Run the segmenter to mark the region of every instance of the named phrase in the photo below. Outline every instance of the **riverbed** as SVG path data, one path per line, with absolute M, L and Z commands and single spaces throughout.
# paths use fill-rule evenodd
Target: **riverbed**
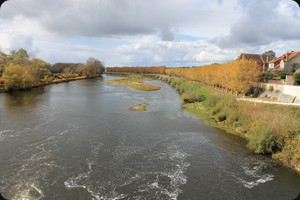
M 294 199 L 300 191 L 300 175 L 265 156 L 255 155 L 248 151 L 244 140 L 218 129 L 210 127 L 182 109 L 178 93 L 168 85 L 159 81 L 151 81 L 151 83 L 160 86 L 162 90 L 147 92 L 134 90 L 126 87 L 110 85 L 103 81 L 114 77 L 104 76 L 103 78 L 83 80 L 58 84 L 12 94 L 0 94 L 0 191 L 4 197 L 14 200 L 25 199 L 59 199 L 63 200 L 108 199 L 247 199 L 251 200 L 282 199 Z M 147 111 L 131 111 L 129 107 L 142 103 L 149 104 Z

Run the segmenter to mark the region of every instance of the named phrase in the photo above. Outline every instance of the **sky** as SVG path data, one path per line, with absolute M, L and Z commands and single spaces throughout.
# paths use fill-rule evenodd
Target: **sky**
M 49 0 L 9 0 L 0 7 L 0 50 L 6 53 L 23 48 L 27 50 L 32 58 L 40 58 L 50 63 L 63 62 L 85 62 L 90 56 L 100 60 L 108 67 L 121 66 L 157 66 L 180 67 L 199 66 L 214 63 L 223 63 L 233 60 L 241 53 L 256 53 L 260 54 L 268 50 L 274 50 L 277 57 L 289 51 L 300 51 L 300 8 L 294 1 L 290 0 L 158 0 L 61 0 L 57 1 Z

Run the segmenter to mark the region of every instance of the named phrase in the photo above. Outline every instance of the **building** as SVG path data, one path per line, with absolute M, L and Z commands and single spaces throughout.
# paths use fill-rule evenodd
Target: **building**
M 269 66 L 269 70 L 275 70 L 284 72 L 288 74 L 292 74 L 293 73 L 297 70 L 300 69 L 300 52 L 296 52 L 292 51 L 293 52 L 283 54 L 283 55 L 270 61 Z
M 274 59 L 275 58 L 275 54 L 274 51 L 269 50 L 262 54 L 256 54 L 242 53 L 238 56 L 236 60 L 252 60 L 256 61 L 257 64 L 260 69 L 260 70 L 264 72 L 268 70 L 269 65 L 270 61 Z

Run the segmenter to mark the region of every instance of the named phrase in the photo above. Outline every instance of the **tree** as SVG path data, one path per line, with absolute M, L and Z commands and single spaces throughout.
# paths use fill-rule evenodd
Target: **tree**
M 86 64 L 83 70 L 83 73 L 88 77 L 95 77 L 101 75 L 104 71 L 104 66 L 102 62 L 92 57 L 91 57 L 87 59 Z
M 9 63 L 7 64 L 11 64 L 24 66 L 29 64 L 30 60 L 29 61 L 29 56 L 26 50 L 25 50 L 21 48 L 21 49 L 17 51 L 13 50 L 10 53 L 8 57 L 8 61 Z
M 33 59 L 30 63 L 30 65 L 25 68 L 25 85 L 29 87 L 40 84 L 41 80 L 43 79 L 49 74 L 50 70 L 50 64 L 40 59 Z
M 7 55 L 1 52 L 0 53 L 0 74 L 4 71 L 7 60 Z
M 3 76 L 5 80 L 5 89 L 9 91 L 14 90 L 22 89 L 25 87 L 24 78 L 24 71 L 25 71 L 24 67 L 20 66 L 21 65 L 16 65 L 10 64 L 5 70 Z

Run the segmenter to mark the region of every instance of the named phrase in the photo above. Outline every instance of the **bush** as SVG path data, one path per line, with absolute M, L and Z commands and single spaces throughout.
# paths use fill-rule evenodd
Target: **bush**
M 270 72 L 265 72 L 261 74 L 261 80 L 272 80 L 274 76 L 274 74 Z
M 276 136 L 273 132 L 273 131 L 270 127 L 266 125 L 261 125 L 263 126 L 256 127 L 250 135 L 249 137 L 248 148 L 256 153 L 268 154 L 273 153 L 277 147 L 276 142 Z
M 200 92 L 193 90 L 191 91 L 184 92 L 181 96 L 181 100 L 185 103 L 188 103 L 201 102 L 205 100 L 205 96 L 200 93 Z
M 217 122 L 221 122 L 226 121 L 227 117 L 225 113 L 221 113 L 217 114 L 217 116 L 215 117 L 215 121 Z
M 282 80 L 286 79 L 286 73 L 281 72 L 280 75 L 279 75 Z
M 219 100 L 217 97 L 213 96 L 209 96 L 205 98 L 207 99 L 204 101 L 204 105 L 207 107 L 215 107 Z
M 294 73 L 293 77 L 294 81 L 294 85 L 300 85 L 300 73 Z
M 269 92 L 273 92 L 274 91 L 274 87 L 272 85 L 270 86 L 269 86 L 268 90 Z

